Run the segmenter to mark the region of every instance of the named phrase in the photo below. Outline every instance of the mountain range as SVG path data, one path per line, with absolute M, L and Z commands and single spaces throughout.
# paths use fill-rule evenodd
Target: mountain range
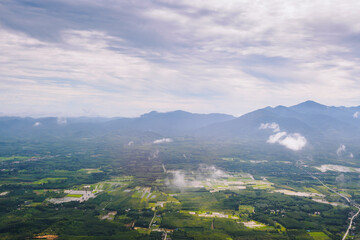
M 153 111 L 136 118 L 92 118 L 88 117 L 72 118 L 58 118 L 54 117 L 42 118 L 0 117 L 0 138 L 16 138 L 20 137 L 27 138 L 53 137 L 57 138 L 66 137 L 83 137 L 113 134 L 128 134 L 134 132 L 148 132 L 165 137 L 172 137 L 187 136 L 199 138 L 258 140 L 266 138 L 275 130 L 270 128 L 266 129 L 260 129 L 261 124 L 272 123 L 279 125 L 277 131 L 284 131 L 290 133 L 299 133 L 309 139 L 359 139 L 360 133 L 360 106 L 354 107 L 338 107 L 322 105 L 313 101 L 307 101 L 296 105 L 288 107 L 282 106 L 263 108 L 243 115 L 237 118 L 231 115 L 215 113 L 211 114 L 199 114 L 182 111 L 177 111 L 162 113 Z

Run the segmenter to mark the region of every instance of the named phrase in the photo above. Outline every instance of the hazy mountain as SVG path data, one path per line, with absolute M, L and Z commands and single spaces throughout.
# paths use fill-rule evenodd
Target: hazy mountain
M 262 123 L 277 123 L 280 127 L 281 131 L 285 131 L 289 133 L 299 133 L 309 138 L 320 139 L 339 138 L 346 139 L 359 138 L 360 134 L 360 113 L 357 119 L 356 111 L 360 111 L 360 107 L 330 107 L 311 101 L 307 101 L 291 107 L 279 106 L 274 108 L 268 107 L 251 112 L 240 117 L 229 121 L 217 123 L 203 128 L 196 131 L 196 135 L 202 137 L 225 138 L 254 139 L 260 139 L 268 137 L 271 129 L 264 130 L 258 129 Z
M 187 135 L 191 134 L 194 130 L 216 123 L 231 120 L 236 118 L 232 116 L 224 114 L 199 114 L 191 113 L 179 110 L 179 111 L 168 112 L 166 113 L 161 113 L 154 111 L 143 115 L 138 118 L 130 119 L 123 119 L 115 120 L 109 123 L 113 128 L 132 130 L 145 131 L 155 132 L 166 136 L 183 135 Z
M 282 131 L 289 133 L 299 133 L 309 139 L 349 139 L 360 138 L 360 107 L 330 107 L 311 101 L 307 101 L 290 107 L 281 106 L 273 107 L 268 107 L 251 112 L 236 118 L 230 115 L 222 114 L 198 114 L 181 111 L 177 111 L 162 113 L 154 111 L 135 118 L 89 118 L 85 117 L 77 118 L 38 118 L 0 117 L 0 137 L 5 138 L 11 137 L 34 138 L 40 138 L 44 137 L 55 138 L 67 137 L 71 138 L 92 137 L 111 135 L 129 135 L 147 133 L 152 133 L 159 136 L 171 137 L 178 136 L 192 136 L 204 138 L 223 139 L 264 140 L 272 133 L 272 129 L 258 129 L 262 123 L 277 123 Z
M 215 123 L 234 119 L 234 116 L 223 114 L 196 114 L 183 111 L 178 111 L 163 113 L 153 111 L 136 118 L 89 118 L 85 117 L 77 118 L 38 118 L 0 117 L 0 137 L 4 138 L 21 137 L 25 138 L 58 137 L 72 137 L 76 138 L 96 136 L 100 136 L 110 134 L 124 134 L 129 135 L 142 132 L 151 132 L 165 136 L 186 135 L 190 135 L 195 130 Z

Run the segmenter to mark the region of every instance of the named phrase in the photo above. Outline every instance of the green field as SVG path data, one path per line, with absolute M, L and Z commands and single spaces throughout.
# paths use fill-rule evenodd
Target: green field
M 30 157 L 22 156 L 10 156 L 8 157 L 0 157 L 0 162 L 5 161 L 21 161 L 27 159 L 31 158 Z
M 46 178 L 33 182 L 35 184 L 41 184 L 54 183 L 62 181 L 68 179 L 66 178 Z
M 165 146 L 142 145 L 123 148 L 129 141 L 116 135 L 115 139 L 104 139 L 97 141 L 87 139 L 75 140 L 71 142 L 51 142 L 30 144 L 25 142 L 13 143 L 17 148 L 6 154 L 10 156 L 40 156 L 38 161 L 24 161 L 12 164 L 16 157 L 7 158 L 0 169 L 0 192 L 10 192 L 0 198 L 0 239 L 30 239 L 34 236 L 50 234 L 58 235 L 60 239 L 162 239 L 163 231 L 168 231 L 167 236 L 172 239 L 250 239 L 340 239 L 345 231 L 348 223 L 348 217 L 352 210 L 344 203 L 340 206 L 334 206 L 313 201 L 310 197 L 291 196 L 274 192 L 274 188 L 325 194 L 322 199 L 333 202 L 340 201 L 339 196 L 331 192 L 292 163 L 291 156 L 279 154 L 269 155 L 270 161 L 253 164 L 250 160 L 262 160 L 266 157 L 252 149 L 242 150 L 245 145 L 217 145 L 201 143 L 190 140 L 181 140 L 179 145 Z M 359 201 L 358 175 L 351 173 L 343 176 L 344 181 L 339 185 L 339 173 L 329 172 L 324 174 L 310 167 L 307 171 L 312 171 L 330 186 L 339 189 L 355 201 Z M 52 203 L 50 199 L 61 199 L 65 197 L 82 198 L 82 194 L 66 194 L 64 191 L 69 189 L 82 191 L 86 190 L 96 192 L 96 197 L 82 202 L 77 201 L 58 203 Z M 111 212 L 117 212 L 110 221 L 102 218 Z M 158 158 L 149 158 L 157 149 L 160 153 Z M 356 228 L 352 232 L 358 237 L 360 231 Z M 9 148 L 0 145 L 0 150 L 5 151 Z M 183 157 L 184 152 L 191 161 Z M 289 161 L 289 165 L 278 161 Z M 254 222 L 253 226 L 243 224 Z M 229 157 L 224 161 L 223 156 Z M 243 188 L 235 186 L 247 186 Z
M 308 234 L 315 240 L 328 240 L 330 239 L 325 233 L 321 232 L 309 232 Z
M 67 197 L 80 198 L 84 195 L 78 194 L 69 194 L 65 196 Z

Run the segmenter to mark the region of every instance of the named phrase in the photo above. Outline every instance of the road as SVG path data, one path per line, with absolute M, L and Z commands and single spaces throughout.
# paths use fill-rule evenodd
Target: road
M 357 205 L 358 210 L 351 218 L 349 225 L 346 232 L 343 237 L 342 240 L 345 240 L 352 226 L 353 220 L 359 215 L 360 211 L 360 207 L 358 206 Z
M 154 211 L 154 215 L 150 223 L 148 228 L 150 229 L 153 221 L 156 215 L 156 211 Z
M 358 210 L 350 219 L 350 221 L 347 230 L 344 235 L 342 239 L 343 240 L 345 240 L 346 239 L 351 228 L 352 228 L 353 220 L 359 215 L 360 211 L 360 206 L 356 203 L 350 200 L 349 198 L 333 189 L 329 187 L 321 181 L 321 180 L 310 173 L 308 171 L 304 170 L 307 173 L 314 179 L 321 183 L 322 185 L 332 192 L 333 192 L 346 200 L 349 204 L 350 205 L 357 208 Z

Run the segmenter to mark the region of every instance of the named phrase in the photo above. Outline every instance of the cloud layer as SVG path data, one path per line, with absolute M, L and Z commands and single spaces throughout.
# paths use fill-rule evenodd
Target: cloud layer
M 174 141 L 170 138 L 161 138 L 163 139 L 158 139 L 154 141 L 153 140 L 153 144 L 157 144 L 168 143 L 170 143 Z
M 279 132 L 280 130 L 280 128 L 278 124 L 273 122 L 271 123 L 261 123 L 260 127 L 258 128 L 261 129 L 271 129 L 275 132 Z
M 272 129 L 275 134 L 269 136 L 267 143 L 274 144 L 276 143 L 284 146 L 289 149 L 294 151 L 298 151 L 302 149 L 306 146 L 307 142 L 306 138 L 299 133 L 288 133 L 284 131 L 280 131 L 280 126 L 276 123 L 272 122 L 274 123 L 261 123 L 259 129 Z
M 341 156 L 341 154 L 346 152 L 346 146 L 343 144 L 341 144 L 337 150 L 336 153 L 338 156 Z
M 171 179 L 167 178 L 166 177 L 165 181 L 167 185 L 174 186 L 180 188 L 202 186 L 202 184 L 198 184 L 209 179 L 213 180 L 214 179 L 225 178 L 230 176 L 222 170 L 212 165 L 200 164 L 196 170 L 190 171 L 176 170 L 171 171 L 172 175 Z
M 346 156 L 347 152 L 346 146 L 343 144 L 342 143 L 336 151 L 336 153 L 338 157 L 342 157 Z M 353 153 L 349 152 L 349 154 L 347 156 L 352 159 L 353 157 L 354 159 L 354 157 Z
M 301 2 L 272 0 L 268 1 L 207 1 L 193 0 L 175 1 L 161 0 L 141 2 L 134 1 L 92 0 L 71 1 L 67 0 L 40 1 L 31 4 L 18 0 L 5 0 L 0 2 L 0 102 L 0 112 L 9 115 L 43 115 L 72 116 L 76 115 L 135 116 L 151 110 L 165 111 L 179 109 L 197 112 L 225 112 L 237 115 L 267 105 L 294 104 L 304 100 L 311 99 L 330 105 L 355 105 L 360 101 L 359 72 L 360 3 L 356 1 L 345 1 L 336 0 L 329 2 L 318 0 Z

